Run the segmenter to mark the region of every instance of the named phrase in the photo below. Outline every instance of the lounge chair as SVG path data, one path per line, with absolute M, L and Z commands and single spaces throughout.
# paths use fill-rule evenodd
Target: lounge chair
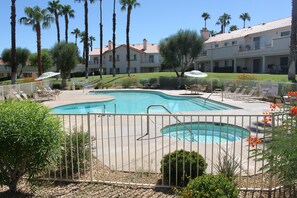
M 236 99 L 236 97 L 240 96 L 245 95 L 246 92 L 248 87 L 246 86 L 244 87 L 237 93 L 231 95 L 231 98 Z
M 17 92 L 13 92 L 15 99 L 20 100 L 22 101 L 23 99 L 19 93 Z
M 238 86 L 235 90 L 235 91 L 230 93 L 227 95 L 226 96 L 227 98 L 231 98 L 235 95 L 239 93 L 241 89 L 241 86 Z
M 263 89 L 260 93 L 259 96 L 255 96 L 247 97 L 246 101 L 251 102 L 257 102 L 255 101 L 263 102 L 265 98 L 265 97 L 269 91 L 270 90 L 268 87 L 267 89 Z
M 230 94 L 232 93 L 231 90 L 231 86 L 227 86 L 225 90 L 224 88 L 223 95 L 225 97 L 226 97 Z
M 247 98 L 247 97 L 251 97 L 256 93 L 257 89 L 257 87 L 253 87 L 247 94 L 239 95 L 238 95 L 234 98 L 237 100 L 243 100 Z

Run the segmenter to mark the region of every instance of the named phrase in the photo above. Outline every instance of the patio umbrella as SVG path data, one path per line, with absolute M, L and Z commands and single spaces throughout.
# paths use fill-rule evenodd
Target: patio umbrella
M 197 78 L 203 78 L 209 76 L 207 74 L 202 72 L 198 70 L 193 70 L 191 71 L 183 73 L 185 74 L 185 76 Z
M 55 76 L 59 75 L 61 73 L 55 72 L 48 72 L 44 73 L 34 80 L 41 80 Z

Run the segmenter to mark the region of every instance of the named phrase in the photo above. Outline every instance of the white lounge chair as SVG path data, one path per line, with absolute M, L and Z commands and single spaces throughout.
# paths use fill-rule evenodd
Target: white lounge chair
M 243 100 L 249 97 L 252 97 L 257 91 L 257 87 L 253 87 L 247 94 L 239 95 L 238 95 L 234 98 L 237 100 Z
M 257 102 L 255 101 L 263 102 L 265 98 L 265 97 L 269 91 L 270 90 L 268 87 L 267 89 L 263 89 L 258 96 L 255 96 L 247 97 L 246 101 L 251 102 Z

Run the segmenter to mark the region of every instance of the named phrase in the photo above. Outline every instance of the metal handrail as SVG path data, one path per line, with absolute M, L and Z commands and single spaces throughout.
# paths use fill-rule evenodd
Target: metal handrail
M 173 117 L 185 128 L 191 133 L 192 133 L 192 130 L 187 127 L 184 123 L 177 118 L 178 117 L 174 115 L 163 105 L 156 104 L 150 105 L 147 107 L 147 133 L 144 135 L 136 139 L 139 140 L 144 137 L 148 135 L 149 135 L 149 111 L 151 107 L 161 107 L 166 110 L 169 114 L 173 115 Z
M 215 93 L 215 89 L 214 91 L 212 91 L 208 97 L 204 100 L 204 105 L 205 105 L 207 100 L 208 100 L 213 93 Z M 221 90 L 222 102 L 223 100 L 223 90 Z

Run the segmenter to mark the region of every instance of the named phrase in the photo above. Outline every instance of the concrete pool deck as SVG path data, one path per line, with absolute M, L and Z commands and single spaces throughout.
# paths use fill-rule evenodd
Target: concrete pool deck
M 189 141 L 175 139 L 167 136 L 163 136 L 160 132 L 162 128 L 171 124 L 176 124 L 175 120 L 163 115 L 153 115 L 149 116 L 134 115 L 128 116 L 127 115 L 101 116 L 94 115 L 87 119 L 85 115 L 78 118 L 75 116 L 63 117 L 65 129 L 73 129 L 72 124 L 76 124 L 77 128 L 82 126 L 84 131 L 90 130 L 91 136 L 95 137 L 94 147 L 97 147 L 94 151 L 94 156 L 110 168 L 114 170 L 132 172 L 141 169 L 148 172 L 159 172 L 160 168 L 160 162 L 164 154 L 178 149 L 195 150 L 203 155 L 209 165 L 206 172 L 214 172 L 213 164 L 216 164 L 222 148 L 228 148 L 237 156 L 241 156 L 242 166 L 247 170 L 248 174 L 256 174 L 256 171 L 261 167 L 262 162 L 251 162 L 248 160 L 249 152 L 249 147 L 247 142 L 243 139 L 239 141 L 229 142 L 215 143 L 187 142 Z M 237 107 L 239 109 L 208 111 L 182 112 L 178 114 L 183 122 L 218 122 L 234 124 L 244 128 L 250 127 L 252 123 L 261 119 L 263 112 L 269 110 L 269 102 L 252 102 L 238 101 L 226 98 L 222 99 L 221 95 L 212 95 L 209 99 L 219 102 Z M 55 100 L 43 102 L 45 105 L 51 108 L 63 105 L 88 102 L 98 102 L 112 99 L 114 98 L 104 95 L 92 95 L 87 93 L 94 90 L 77 90 L 75 91 L 63 91 Z M 148 90 L 151 91 L 160 91 L 167 94 L 177 96 L 187 96 L 186 90 Z M 188 95 L 191 97 L 196 97 L 207 98 L 210 93 L 205 93 L 201 95 Z M 150 134 L 140 139 L 138 139 L 149 131 Z M 142 89 L 132 89 L 147 91 Z M 245 118 L 240 116 L 246 116 Z

